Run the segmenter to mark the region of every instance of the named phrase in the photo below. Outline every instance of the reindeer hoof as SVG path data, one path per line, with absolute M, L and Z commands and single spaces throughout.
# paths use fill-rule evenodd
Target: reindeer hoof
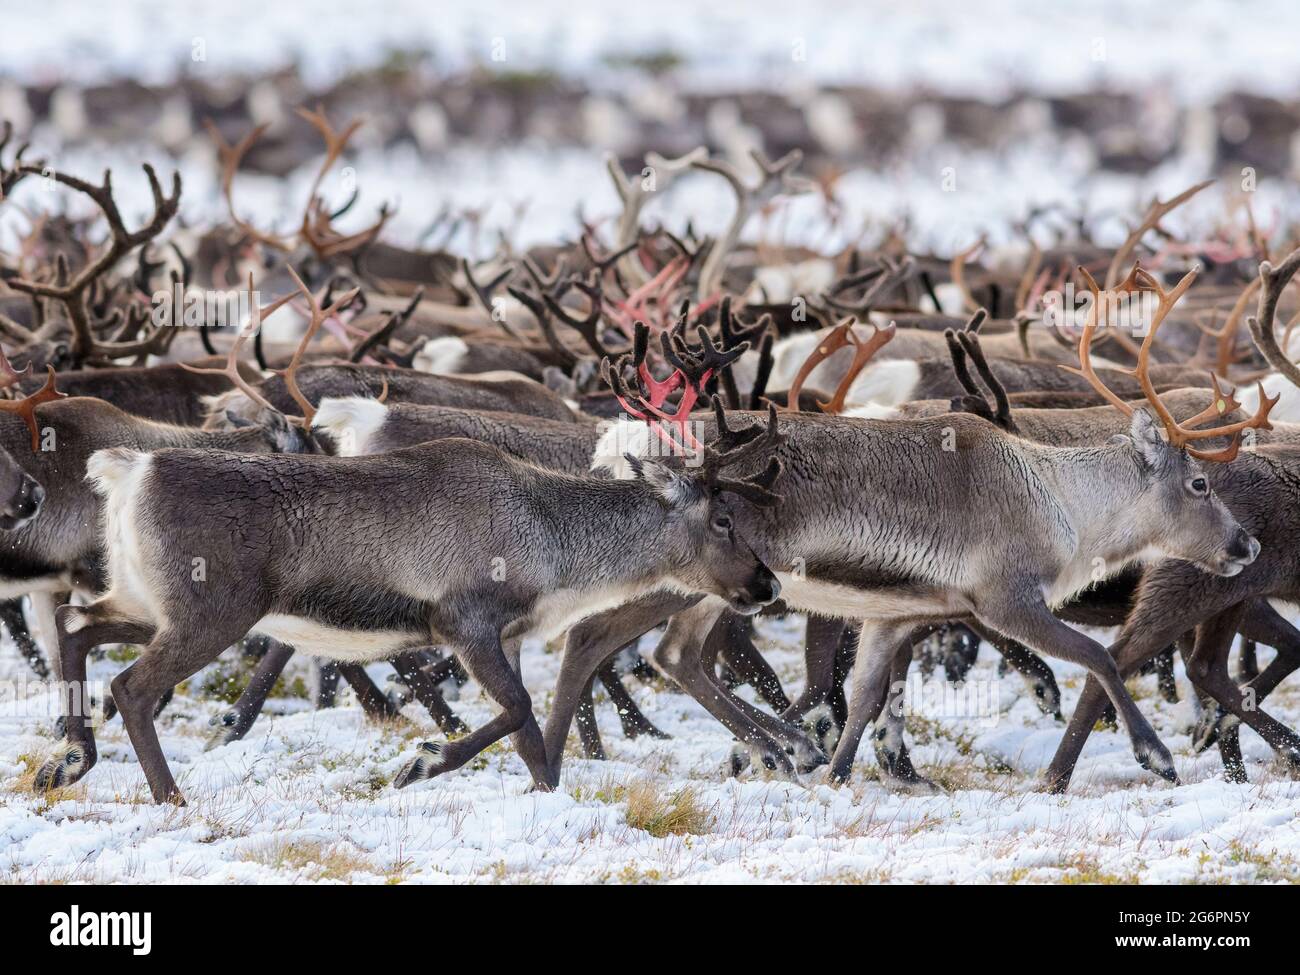
M 83 777 L 94 763 L 94 756 L 83 745 L 69 745 L 61 754 L 46 761 L 37 772 L 33 784 L 33 792 L 44 792 L 70 785 Z
M 1193 753 L 1201 754 L 1217 742 L 1223 730 L 1225 721 L 1228 716 L 1221 708 L 1204 709 L 1199 716 L 1191 733 Z
M 398 788 L 403 788 L 415 782 L 430 778 L 436 775 L 440 769 L 442 744 L 434 742 L 423 742 L 418 747 L 419 755 L 405 766 L 395 779 L 393 784 Z
M 824 756 L 832 755 L 838 742 L 840 730 L 834 719 L 831 709 L 828 705 L 822 704 L 808 712 L 803 721 L 803 726 L 809 730 Z
M 1173 784 L 1178 784 L 1178 778 L 1171 753 L 1158 741 L 1153 744 L 1142 745 L 1135 749 L 1135 757 L 1141 767 L 1157 775 Z
M 914 773 L 910 776 L 895 776 L 887 773 L 882 770 L 880 780 L 881 784 L 890 791 L 902 795 L 917 797 L 937 796 L 947 794 L 943 788 L 931 780 Z
M 732 748 L 729 763 L 729 773 L 731 777 L 737 777 L 750 766 L 752 759 L 749 750 L 737 741 Z
M 209 725 L 215 729 L 208 737 L 204 746 L 204 751 L 209 751 L 226 744 L 239 740 L 246 734 L 248 727 L 241 719 L 243 715 L 237 710 L 232 709 L 215 716 L 209 720 Z

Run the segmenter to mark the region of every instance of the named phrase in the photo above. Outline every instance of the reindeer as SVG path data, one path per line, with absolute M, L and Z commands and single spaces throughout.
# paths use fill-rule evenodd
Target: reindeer
M 147 643 L 139 659 L 112 681 L 113 693 L 156 801 L 183 801 L 158 743 L 151 712 L 162 694 L 216 657 L 229 643 L 253 629 L 315 653 L 347 660 L 379 659 L 429 643 L 448 643 L 503 712 L 483 727 L 447 744 L 425 743 L 396 781 L 401 786 L 458 768 L 508 733 L 540 788 L 549 788 L 545 747 L 517 668 L 520 643 L 528 635 L 553 636 L 583 617 L 660 588 L 708 593 L 739 613 L 751 614 L 778 597 L 780 586 L 736 527 L 730 492 L 771 505 L 770 477 L 757 482 L 728 480 L 722 472 L 774 448 L 775 427 L 764 437 L 723 437 L 692 472 L 638 459 L 631 481 L 613 481 L 552 473 L 480 444 L 454 438 L 373 457 L 248 457 L 217 451 L 116 449 L 98 453 L 89 470 L 104 500 L 110 588 L 87 607 L 59 609 L 60 650 L 66 681 L 83 684 L 87 650 L 105 642 Z M 67 744 L 37 773 L 37 788 L 54 788 L 80 779 L 96 761 L 93 733 L 69 692 Z M 198 552 L 209 561 L 207 582 L 195 582 L 189 566 Z
M 758 550 L 780 579 L 787 607 L 863 622 L 849 720 L 832 759 L 831 775 L 846 780 L 863 731 L 881 713 L 892 672 L 918 627 L 955 619 L 972 619 L 1041 653 L 1081 663 L 1099 680 L 1129 732 L 1138 764 L 1168 779 L 1177 779 L 1171 756 L 1128 695 L 1113 661 L 1097 643 L 1056 619 L 1050 611 L 1092 584 L 1097 566 L 1110 575 L 1158 555 L 1187 560 L 1214 574 L 1234 576 L 1254 560 L 1260 548 L 1212 492 L 1197 459 L 1226 460 L 1228 453 L 1191 453 L 1189 442 L 1267 425 L 1267 401 L 1252 418 L 1208 433 L 1180 425 L 1161 403 L 1144 360 L 1137 369 L 1137 380 L 1159 420 L 1144 410 L 1133 410 L 1126 438 L 1102 447 L 1049 447 L 1011 437 L 979 418 L 957 416 L 911 421 L 879 421 L 791 414 L 783 423 L 786 440 L 777 454 L 787 472 L 781 518 L 759 511 L 740 525 L 765 544 Z M 704 645 L 721 609 L 713 602 L 654 596 L 647 602 L 583 624 L 570 633 L 546 738 L 554 783 L 574 698 L 597 661 L 654 622 L 676 613 L 655 656 L 660 666 L 688 681 L 708 680 Z M 769 768 L 792 769 L 770 732 L 776 729 L 720 689 L 715 711 Z M 1151 287 L 1161 299 L 1155 316 L 1162 319 L 1195 278 L 1194 272 L 1167 293 L 1151 278 L 1131 275 L 1124 288 Z M 911 770 L 886 769 L 886 777 L 917 784 Z M 608 448 L 598 462 L 625 471 Z

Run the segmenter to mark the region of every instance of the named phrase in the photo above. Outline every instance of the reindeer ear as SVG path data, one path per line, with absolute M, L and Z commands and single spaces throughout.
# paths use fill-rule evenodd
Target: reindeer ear
M 1145 409 L 1140 408 L 1134 411 L 1130 427 L 1130 435 L 1138 455 L 1147 467 L 1154 468 L 1164 463 L 1168 456 L 1168 446 L 1161 436 L 1159 424 Z
M 626 456 L 636 476 L 643 480 L 657 491 L 669 505 L 675 508 L 683 507 L 702 497 L 703 493 L 698 482 L 677 472 L 660 462 L 635 458 L 630 454 Z

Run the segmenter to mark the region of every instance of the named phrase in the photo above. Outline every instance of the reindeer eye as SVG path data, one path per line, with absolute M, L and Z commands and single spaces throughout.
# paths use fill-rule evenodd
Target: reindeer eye
M 714 518 L 713 523 L 714 528 L 720 531 L 727 532 L 731 530 L 733 526 L 732 518 L 727 515 L 719 515 Z
M 1205 478 L 1201 477 L 1196 477 L 1190 483 L 1190 487 L 1193 492 L 1197 494 L 1204 494 L 1208 493 L 1208 485 Z

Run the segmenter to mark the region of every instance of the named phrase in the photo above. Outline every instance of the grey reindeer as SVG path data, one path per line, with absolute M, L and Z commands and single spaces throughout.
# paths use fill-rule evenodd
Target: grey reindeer
M 1057 619 L 1051 609 L 1133 563 L 1160 557 L 1187 560 L 1216 575 L 1234 576 L 1253 561 L 1260 548 L 1211 491 L 1190 441 L 1267 425 L 1268 402 L 1249 420 L 1208 432 L 1186 430 L 1166 412 L 1143 364 L 1137 370 L 1142 391 L 1159 421 L 1145 410 L 1133 411 L 1127 436 L 1101 447 L 1052 447 L 1021 440 L 978 418 L 956 415 L 929 419 L 882 421 L 794 414 L 782 420 L 785 439 L 777 454 L 785 468 L 780 516 L 761 510 L 741 515 L 742 530 L 765 543 L 759 554 L 777 572 L 788 608 L 862 622 L 849 718 L 832 760 L 832 778 L 847 779 L 863 732 L 882 712 L 892 675 L 910 657 L 911 637 L 918 627 L 967 618 L 1046 655 L 1081 663 L 1097 680 L 1123 719 L 1139 764 L 1170 780 L 1177 779 L 1172 758 L 1129 695 L 1106 648 Z M 654 659 L 680 681 L 708 681 L 708 638 L 723 607 L 713 601 L 657 595 L 575 627 L 569 637 L 546 736 L 552 784 L 556 782 L 575 695 L 597 663 L 617 647 L 673 615 Z M 715 687 L 712 711 L 769 767 L 793 771 L 781 745 L 798 741 L 799 731 Z M 1193 272 L 1168 293 L 1147 277 L 1140 281 L 1160 296 L 1156 316 L 1163 318 L 1196 276 Z M 901 787 L 920 785 L 912 769 L 884 770 Z M 598 462 L 619 467 L 624 463 L 607 449 Z
M 384 659 L 406 649 L 438 643 L 449 645 L 502 712 L 482 727 L 452 742 L 423 744 L 398 777 L 399 786 L 458 768 L 508 733 L 539 788 L 549 788 L 545 746 L 517 667 L 523 638 L 557 636 L 577 620 L 658 589 L 707 594 L 741 614 L 753 614 L 779 596 L 780 585 L 736 526 L 739 509 L 728 495 L 771 506 L 779 463 L 773 460 L 757 479 L 729 480 L 723 473 L 777 447 L 775 423 L 762 435 L 722 436 L 706 449 L 699 467 L 675 469 L 656 461 L 635 460 L 633 479 L 620 481 L 553 473 L 468 440 L 452 439 L 369 457 L 254 457 L 218 451 L 115 449 L 96 453 L 89 468 L 105 505 L 109 592 L 86 607 L 60 607 L 58 629 L 67 696 L 67 741 L 37 773 L 36 787 L 44 790 L 79 780 L 97 760 L 93 730 L 75 710 L 88 650 L 107 641 L 146 643 L 140 657 L 112 681 L 112 692 L 156 802 L 183 800 L 159 744 L 151 712 L 161 696 L 253 629 L 313 653 L 349 660 Z M 194 577 L 194 558 L 205 559 L 202 582 Z

